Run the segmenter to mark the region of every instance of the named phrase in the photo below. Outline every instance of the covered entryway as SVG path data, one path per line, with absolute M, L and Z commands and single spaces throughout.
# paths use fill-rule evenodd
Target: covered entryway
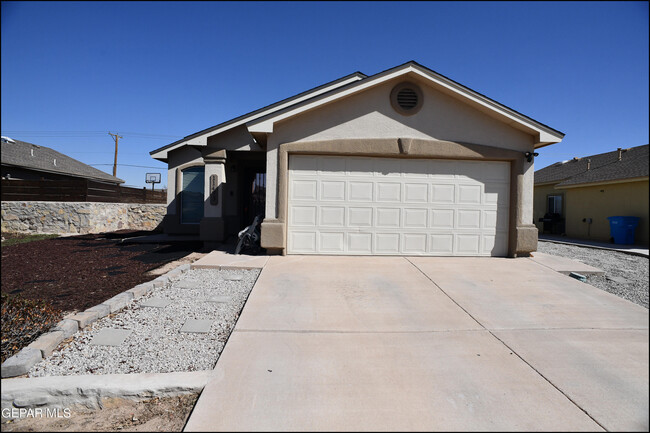
M 287 249 L 288 254 L 469 256 L 505 256 L 508 252 L 508 229 L 510 194 L 510 166 L 509 162 L 430 159 L 415 159 L 349 156 L 289 155 L 288 220 Z

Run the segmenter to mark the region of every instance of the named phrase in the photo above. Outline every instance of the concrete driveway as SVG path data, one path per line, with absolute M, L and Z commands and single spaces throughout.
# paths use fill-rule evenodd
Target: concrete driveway
M 206 386 L 186 426 L 186 431 L 260 430 L 648 430 L 648 310 L 552 270 L 528 259 L 286 256 L 269 258 L 215 369 L 215 378 Z

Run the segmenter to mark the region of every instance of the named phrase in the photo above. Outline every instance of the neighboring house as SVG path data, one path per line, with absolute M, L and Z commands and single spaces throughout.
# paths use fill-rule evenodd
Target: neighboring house
M 125 182 L 123 180 L 108 174 L 45 146 L 41 146 L 7 137 L 1 137 L 1 171 L 2 179 L 33 180 L 72 180 L 85 179 L 118 185 Z
M 537 148 L 560 142 L 565 135 L 412 61 L 371 76 L 357 72 L 269 106 L 193 134 L 151 152 L 153 158 L 168 163 L 168 208 L 164 226 L 167 233 L 197 233 L 207 243 L 228 239 L 251 222 L 255 213 L 265 213 L 261 243 L 272 254 L 525 256 L 536 250 L 538 229 L 533 225 L 533 154 Z M 264 209 L 253 209 L 263 199 Z
M 535 172 L 534 200 L 534 220 L 542 234 L 545 225 L 538 220 L 556 212 L 561 223 L 554 227 L 545 227 L 555 234 L 564 234 L 571 238 L 610 241 L 610 226 L 608 216 L 635 216 L 640 218 L 635 234 L 635 241 L 639 244 L 648 245 L 649 231 L 649 145 L 645 145 L 584 157 L 558 162 Z

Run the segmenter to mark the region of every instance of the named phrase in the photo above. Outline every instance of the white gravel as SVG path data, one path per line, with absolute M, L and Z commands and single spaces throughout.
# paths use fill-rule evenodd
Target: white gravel
M 34 366 L 29 373 L 29 377 L 92 374 L 155 373 L 206 370 L 213 368 L 238 318 L 244 304 L 261 270 L 222 270 L 198 269 L 186 272 L 179 279 L 132 302 L 121 311 L 99 320 L 73 336 L 71 340 L 64 341 L 51 356 Z M 132 330 L 131 335 L 119 346 L 98 346 L 89 344 L 98 332 L 106 328 Z M 183 333 L 179 331 L 187 319 L 211 320 L 212 324 L 209 333 Z M 164 308 L 142 307 L 142 302 L 152 298 L 161 298 L 173 301 Z M 210 298 L 217 298 L 222 303 L 206 302 Z
M 622 252 L 548 242 L 539 240 L 538 245 L 538 252 L 570 258 L 605 271 L 605 276 L 587 275 L 587 283 L 600 289 L 611 293 L 647 308 L 649 303 L 649 258 L 628 254 Z

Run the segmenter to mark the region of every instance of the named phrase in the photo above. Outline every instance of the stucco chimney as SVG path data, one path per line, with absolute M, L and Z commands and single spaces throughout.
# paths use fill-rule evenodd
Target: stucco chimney
M 618 161 L 621 161 L 622 159 L 622 148 L 618 148 L 617 151 L 618 149 Z

